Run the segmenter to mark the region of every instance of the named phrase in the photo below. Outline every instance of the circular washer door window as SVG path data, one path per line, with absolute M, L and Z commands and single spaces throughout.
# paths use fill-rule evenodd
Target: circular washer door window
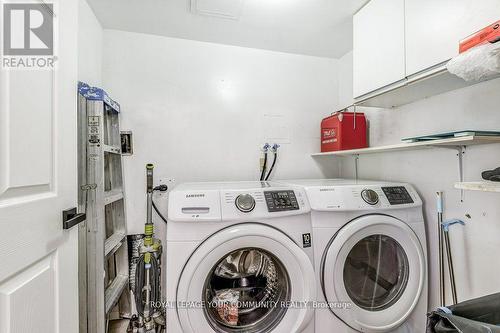
M 233 251 L 222 258 L 209 273 L 204 288 L 204 303 L 208 305 L 205 309 L 205 314 L 213 329 L 218 332 L 268 332 L 278 325 L 286 312 L 286 305 L 290 298 L 291 291 L 288 273 L 279 259 L 268 251 L 258 248 L 247 248 Z
M 411 313 L 418 302 L 426 278 L 425 259 L 423 250 L 417 236 L 407 224 L 395 218 L 384 215 L 367 215 L 354 220 L 342 228 L 331 240 L 322 258 L 321 273 L 322 290 L 329 304 L 349 304 L 349 308 L 329 306 L 333 313 L 346 324 L 359 331 L 376 332 L 390 332 L 403 323 Z
M 303 305 L 305 301 L 310 303 L 316 299 L 316 287 L 313 263 L 301 247 L 294 242 L 290 237 L 278 230 L 261 224 L 248 223 L 233 226 L 219 231 L 200 244 L 190 257 L 181 274 L 178 285 L 176 299 L 178 306 L 177 311 L 178 319 L 184 333 L 202 333 L 215 332 L 220 333 L 301 332 L 311 321 L 314 313 L 312 307 Z

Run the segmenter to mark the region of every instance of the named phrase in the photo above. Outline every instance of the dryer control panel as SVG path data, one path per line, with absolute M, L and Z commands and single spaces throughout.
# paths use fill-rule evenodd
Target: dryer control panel
M 358 211 L 389 209 L 402 209 L 421 206 L 422 204 L 417 192 L 410 184 L 368 181 L 363 181 L 357 182 L 353 180 L 351 185 L 344 180 L 338 180 L 336 185 L 332 179 L 323 185 L 315 183 L 311 186 L 305 185 L 308 197 L 312 210 L 319 211 Z
M 392 187 L 382 187 L 382 189 L 388 200 L 391 206 L 392 205 L 413 204 L 414 202 L 406 188 L 407 187 L 401 186 L 394 186 Z

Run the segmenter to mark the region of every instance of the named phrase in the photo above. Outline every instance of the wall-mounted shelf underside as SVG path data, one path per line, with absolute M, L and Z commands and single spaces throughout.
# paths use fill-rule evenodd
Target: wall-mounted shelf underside
M 354 156 L 358 155 L 388 152 L 396 151 L 413 150 L 439 147 L 443 148 L 450 147 L 448 148 L 474 145 L 485 144 L 500 143 L 500 137 L 494 136 L 465 136 L 463 137 L 455 137 L 453 138 L 411 143 L 402 143 L 390 145 L 360 149 L 337 151 L 333 152 L 319 153 L 312 154 L 311 157 L 346 156 Z
M 455 188 L 463 190 L 481 191 L 486 192 L 500 192 L 500 182 L 480 181 L 478 182 L 459 182 L 455 184 Z
M 377 91 L 355 99 L 355 105 L 370 107 L 391 108 L 400 106 L 454 90 L 474 85 L 479 83 L 496 79 L 500 77 L 500 75 L 496 75 L 480 81 L 468 82 L 448 72 L 446 66 L 446 62 L 422 73 L 415 75 L 404 80 Z

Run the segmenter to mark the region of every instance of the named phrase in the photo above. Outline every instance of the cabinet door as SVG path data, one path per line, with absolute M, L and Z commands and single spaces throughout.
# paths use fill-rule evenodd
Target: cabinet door
M 354 34 L 353 45 L 354 49 L 353 60 L 354 73 L 353 84 L 354 96 L 359 97 L 405 78 L 405 69 L 404 0 L 372 0 L 354 16 Z
M 405 14 L 406 18 L 406 48 L 407 52 L 406 71 L 408 76 L 444 62 L 457 55 L 460 41 L 468 36 L 500 19 L 500 0 L 412 0 L 406 0 Z

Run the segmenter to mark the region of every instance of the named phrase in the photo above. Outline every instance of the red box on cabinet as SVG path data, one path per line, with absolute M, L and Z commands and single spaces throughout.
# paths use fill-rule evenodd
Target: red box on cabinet
M 500 39 L 500 20 L 491 25 L 479 31 L 468 37 L 460 42 L 459 49 L 459 53 L 463 53 L 473 47 L 484 44 L 498 42 Z
M 321 152 L 327 152 L 352 149 L 367 148 L 367 127 L 365 113 L 343 112 L 338 112 L 322 120 L 321 125 Z

